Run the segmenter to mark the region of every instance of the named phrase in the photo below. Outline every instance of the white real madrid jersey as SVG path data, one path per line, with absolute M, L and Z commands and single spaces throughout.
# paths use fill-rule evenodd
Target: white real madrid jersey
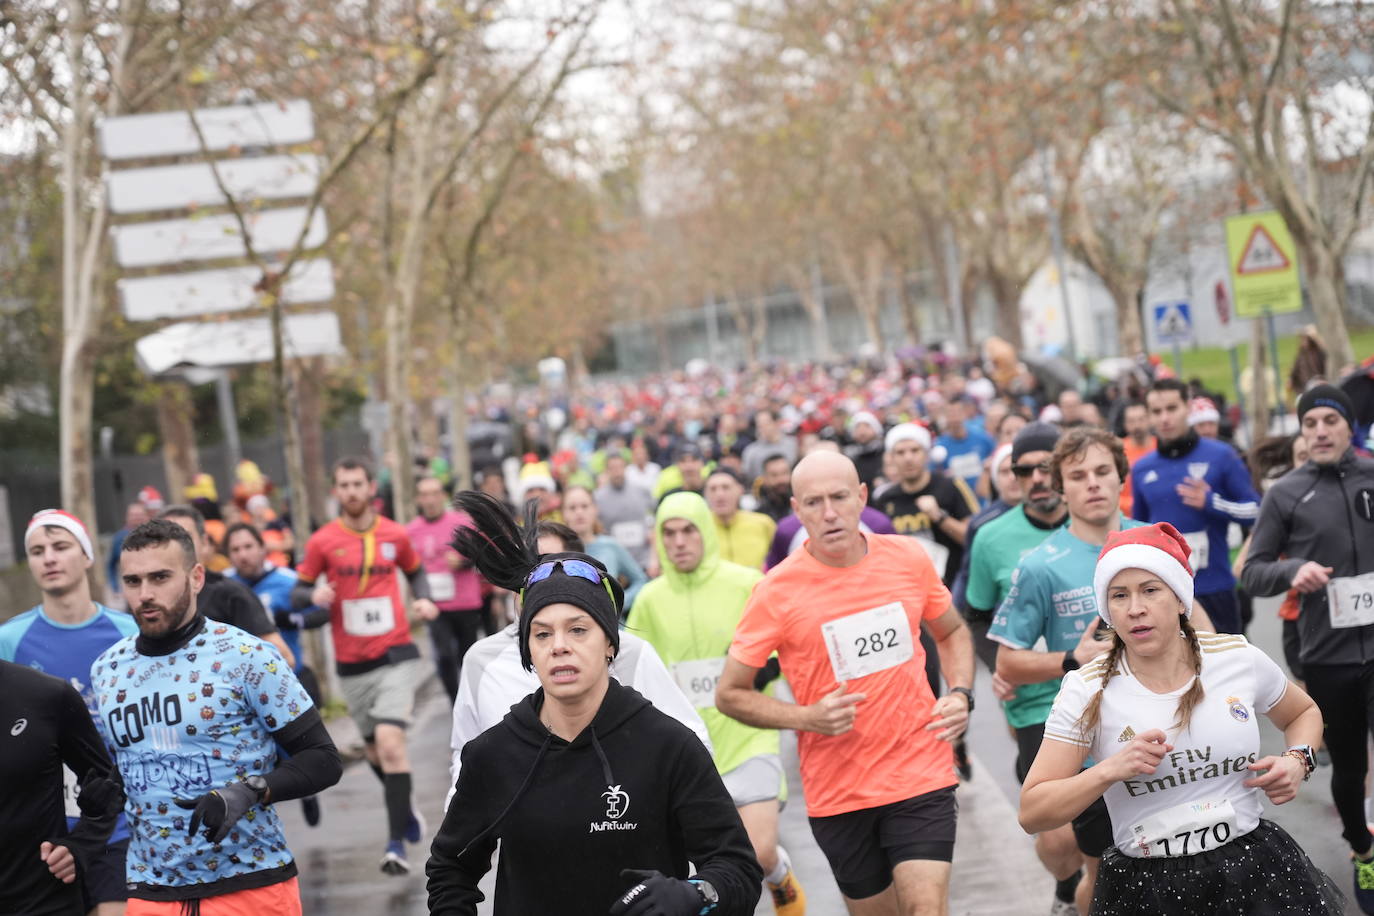
M 1245 769 L 1259 757 L 1260 741 L 1256 715 L 1267 713 L 1283 696 L 1289 682 L 1278 665 L 1239 635 L 1201 633 L 1203 698 L 1194 708 L 1189 726 L 1180 732 L 1174 730 L 1179 699 L 1192 683 L 1166 695 L 1149 691 L 1132 675 L 1123 653 L 1118 660 L 1118 673 L 1108 679 L 1101 705 L 1101 721 L 1096 731 L 1085 736 L 1076 724 L 1093 695 L 1102 689 L 1106 655 L 1066 676 L 1046 724 L 1044 737 L 1087 749 L 1090 757 L 1101 762 L 1121 750 L 1135 735 L 1157 728 L 1165 731 L 1173 747 L 1153 774 L 1113 784 L 1104 795 L 1112 819 L 1114 843 L 1123 853 L 1137 857 L 1161 854 L 1142 845 L 1139 826 L 1183 805 L 1220 805 L 1227 801 L 1234 812 L 1234 836 L 1244 835 L 1258 826 L 1264 792 L 1241 784 L 1258 773 Z

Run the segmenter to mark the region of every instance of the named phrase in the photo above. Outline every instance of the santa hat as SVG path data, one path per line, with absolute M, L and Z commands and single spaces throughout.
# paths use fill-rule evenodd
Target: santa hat
M 914 441 L 922 448 L 928 451 L 931 449 L 932 441 L 929 431 L 925 427 L 916 423 L 906 422 L 893 427 L 886 435 L 884 445 L 886 451 L 892 451 L 897 444 L 906 441 Z
M 1218 409 L 1212 400 L 1204 397 L 1195 397 L 1189 403 L 1188 422 L 1190 426 L 1206 422 L 1219 422 L 1220 416 Z
M 93 558 L 92 542 L 85 526 L 77 517 L 59 509 L 42 509 L 32 517 L 27 527 L 24 538 L 25 549 L 27 550 L 30 538 L 37 529 L 47 527 L 57 527 L 66 530 L 75 538 L 88 559 Z
M 1182 603 L 1185 616 L 1191 616 L 1194 594 L 1194 575 L 1189 562 L 1191 550 L 1183 536 L 1169 523 L 1162 522 L 1151 525 L 1120 530 L 1109 535 L 1096 564 L 1093 583 L 1099 615 L 1106 624 L 1112 625 L 1107 598 L 1108 587 L 1117 573 L 1127 569 L 1142 569 L 1155 574 L 1174 592 Z

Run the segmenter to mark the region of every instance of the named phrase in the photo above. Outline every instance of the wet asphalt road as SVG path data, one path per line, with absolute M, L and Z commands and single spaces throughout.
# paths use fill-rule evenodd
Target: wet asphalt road
M 298 801 L 279 806 L 289 841 L 300 865 L 300 882 L 305 916 L 420 916 L 427 913 L 423 871 L 429 840 L 440 821 L 448 777 L 449 707 L 437 681 L 430 679 L 421 692 L 411 749 L 416 803 L 430 824 L 424 844 L 410 848 L 414 873 L 404 878 L 386 877 L 377 868 L 386 835 L 380 785 L 365 764 L 349 765 L 340 783 L 322 796 L 323 822 L 314 829 L 304 823 Z M 1030 841 L 1014 823 L 1017 788 L 1011 768 L 1015 750 L 990 690 L 986 672 L 980 669 L 977 686 L 979 706 L 969 733 L 975 768 L 974 780 L 960 789 L 961 812 L 950 913 L 971 916 L 1048 913 L 1052 886 L 1035 861 Z M 1293 803 L 1268 810 L 1266 815 L 1290 831 L 1318 864 L 1349 893 L 1351 864 L 1328 793 L 1329 768 L 1322 768 Z M 825 862 L 809 833 L 795 763 L 794 742 L 784 743 L 794 801 L 782 814 L 781 835 L 809 897 L 808 912 L 816 916 L 842 916 L 845 910 Z M 1249 638 L 1278 659 L 1282 658 L 1275 600 L 1259 600 Z M 331 729 L 341 746 L 358 741 L 350 722 L 331 722 Z M 1282 736 L 1262 719 L 1265 753 L 1282 750 Z M 760 915 L 773 912 L 766 895 L 756 910 Z M 483 886 L 489 895 L 494 881 L 491 874 Z M 489 901 L 480 912 L 490 913 Z

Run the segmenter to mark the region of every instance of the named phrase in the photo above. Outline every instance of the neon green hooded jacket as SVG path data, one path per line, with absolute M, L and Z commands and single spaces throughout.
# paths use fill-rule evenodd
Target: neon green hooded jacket
M 657 510 L 655 524 L 662 575 L 646 584 L 637 597 L 626 628 L 652 644 L 706 724 L 713 744 L 718 772 L 726 773 L 754 756 L 779 753 L 780 741 L 777 730 L 753 728 L 728 717 L 714 708 L 714 690 L 739 621 L 753 587 L 762 577 L 759 571 L 721 559 L 715 522 L 704 499 L 695 493 L 679 492 L 665 497 Z M 688 519 L 702 534 L 704 553 L 699 566 L 690 573 L 677 572 L 662 543 L 662 527 L 670 519 Z

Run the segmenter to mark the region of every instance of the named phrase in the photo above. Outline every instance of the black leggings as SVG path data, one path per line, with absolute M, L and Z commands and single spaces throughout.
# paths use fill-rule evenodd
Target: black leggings
M 1367 743 L 1370 730 L 1374 722 L 1374 662 L 1364 664 L 1330 665 L 1306 664 L 1304 668 L 1307 691 L 1321 710 L 1325 724 L 1324 737 L 1332 768 L 1331 787 L 1332 797 L 1343 826 L 1342 834 L 1356 854 L 1365 855 L 1374 843 L 1364 817 L 1364 783 L 1368 765 Z
M 452 702 L 456 699 L 459 682 L 459 674 L 462 658 L 486 628 L 483 609 L 444 611 L 428 625 L 435 650 L 435 663 L 440 678 Z

